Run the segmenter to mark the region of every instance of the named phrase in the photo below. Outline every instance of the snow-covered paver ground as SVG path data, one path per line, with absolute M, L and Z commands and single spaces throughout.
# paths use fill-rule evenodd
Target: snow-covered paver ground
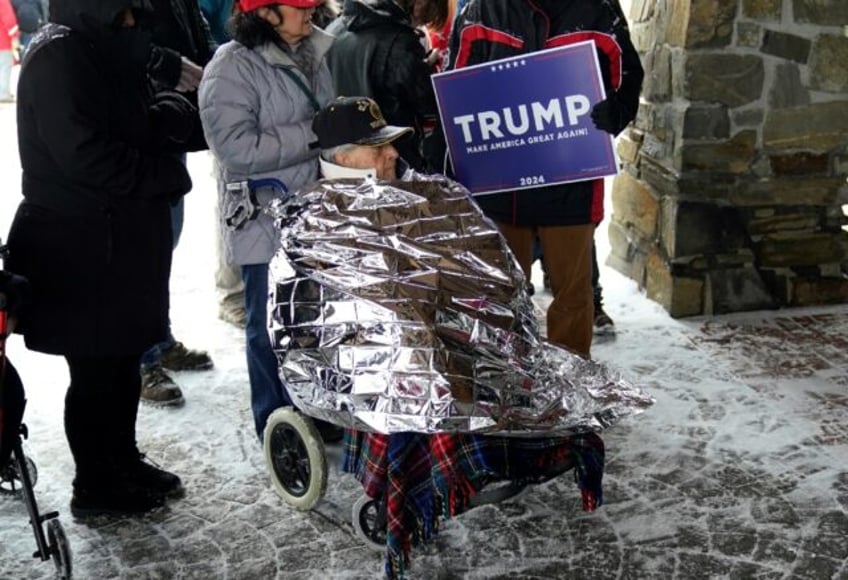
M 656 406 L 603 434 L 608 448 L 604 506 L 592 515 L 581 511 L 578 491 L 569 473 L 498 505 L 478 508 L 444 524 L 435 543 L 414 550 L 408 577 L 425 579 L 552 578 L 632 579 L 753 578 L 848 579 L 848 306 L 752 313 L 674 321 L 631 282 L 605 266 L 601 272 L 607 307 L 618 333 L 595 344 L 592 353 L 656 396 Z M 270 485 L 261 449 L 253 434 L 241 331 L 218 320 L 214 288 L 214 187 L 207 153 L 188 158 L 196 189 L 187 198 L 185 231 L 175 256 L 172 283 L 174 333 L 190 347 L 208 349 L 216 362 L 213 371 L 177 374 L 188 403 L 178 410 L 141 408 L 138 426 L 140 447 L 155 460 L 184 477 L 188 497 L 148 517 L 81 525 L 68 512 L 73 466 L 61 425 L 67 372 L 61 359 L 28 352 L 19 337 L 11 338 L 7 350 L 26 383 L 29 403 L 25 420 L 31 432 L 24 448 L 38 466 L 37 500 L 42 511 L 58 510 L 72 548 L 77 579 L 242 579 L 379 578 L 382 574 L 382 555 L 368 550 L 353 534 L 348 513 L 360 490 L 353 478 L 338 473 L 332 449 L 330 485 L 325 499 L 313 512 L 301 513 L 280 502 Z M 51 578 L 54 564 L 31 558 L 35 543 L 21 499 L 2 495 L 0 499 L 0 579 Z M 0 105 L 0 174 L 5 185 L 0 198 L 0 236 L 5 237 L 21 192 L 14 123 L 14 106 Z M 599 255 L 609 252 L 603 225 L 598 231 Z M 537 300 L 542 307 L 549 299 L 536 276 Z

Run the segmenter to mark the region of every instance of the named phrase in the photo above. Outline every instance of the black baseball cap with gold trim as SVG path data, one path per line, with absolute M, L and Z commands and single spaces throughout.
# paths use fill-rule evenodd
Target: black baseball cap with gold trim
M 353 144 L 369 146 L 379 146 L 393 141 L 404 135 L 414 133 L 413 128 L 388 125 L 377 103 L 372 99 L 365 97 L 338 97 L 318 112 L 313 119 L 312 128 L 318 139 L 317 145 L 323 150 L 345 144 Z

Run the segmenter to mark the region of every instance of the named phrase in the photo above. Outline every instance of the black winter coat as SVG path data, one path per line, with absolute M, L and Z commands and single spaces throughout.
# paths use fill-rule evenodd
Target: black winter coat
M 5 267 L 30 279 L 31 298 L 18 328 L 30 349 L 53 354 L 84 356 L 139 354 L 166 335 L 168 312 L 168 280 L 171 256 L 170 202 L 191 189 L 190 178 L 182 163 L 172 155 L 162 154 L 154 119 L 150 114 L 144 67 L 150 40 L 127 43 L 122 37 L 135 38 L 131 31 L 117 36 L 105 28 L 130 0 L 53 0 L 50 19 L 69 27 L 49 24 L 28 51 L 19 78 L 17 120 L 24 200 L 19 207 L 8 235 L 9 256 Z
M 637 53 L 631 42 L 627 25 L 617 0 L 470 0 L 458 16 L 452 31 L 449 52 L 448 69 L 455 69 L 591 39 L 595 40 L 607 96 L 615 101 L 619 122 L 616 133 L 620 131 L 635 118 L 644 72 Z M 476 200 L 486 214 L 496 221 L 520 225 L 577 225 L 601 222 L 603 215 L 603 179 L 533 189 L 477 196 Z
M 387 122 L 394 125 L 414 127 L 416 136 L 395 143 L 400 155 L 416 169 L 421 171 L 434 170 L 441 167 L 442 160 L 439 151 L 432 152 L 424 137 L 432 131 L 438 115 L 437 105 L 430 77 L 434 70 L 425 62 L 426 55 L 420 31 L 412 27 L 409 16 L 393 0 L 346 0 L 342 14 L 326 30 L 337 37 L 327 57 L 337 94 L 343 96 L 369 96 L 377 102 Z
M 217 47 L 208 24 L 196 0 L 152 0 L 153 12 L 149 17 L 141 20 L 140 25 L 151 32 L 154 46 L 152 57 L 147 69 L 153 81 L 168 89 L 172 89 L 179 83 L 181 68 L 181 57 L 184 56 L 203 68 L 211 59 Z
M 203 67 L 210 61 L 217 47 L 208 23 L 199 6 L 197 0 L 152 0 L 151 4 L 153 11 L 139 19 L 139 26 L 150 33 L 153 46 L 147 69 L 156 90 L 173 90 L 179 82 L 182 68 L 182 56 Z M 182 152 L 206 150 L 208 146 L 205 140 L 199 114 L 195 113 L 194 128 L 190 136 L 182 145 Z M 197 91 L 191 91 L 183 94 L 193 106 L 197 108 Z

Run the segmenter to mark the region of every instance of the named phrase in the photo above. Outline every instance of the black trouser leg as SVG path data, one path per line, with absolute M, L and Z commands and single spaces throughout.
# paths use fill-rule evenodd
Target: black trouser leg
M 76 464 L 77 477 L 74 485 L 102 485 L 114 469 L 116 461 L 135 447 L 135 425 L 140 385 L 138 373 L 139 356 L 83 357 L 67 356 L 71 380 L 65 399 L 65 427 L 67 439 Z
M 115 386 L 121 386 L 117 390 L 115 401 L 116 407 L 114 427 L 116 436 L 116 455 L 118 459 L 131 462 L 137 460 L 138 454 L 136 439 L 136 424 L 140 399 L 141 385 L 141 379 L 139 369 L 141 355 L 122 357 L 116 366 Z
M 70 512 L 78 519 L 105 514 L 130 515 L 144 513 L 162 504 L 164 500 L 164 493 L 151 490 L 148 481 L 139 478 L 139 457 L 135 442 L 135 426 L 140 390 L 139 363 L 141 355 L 101 357 L 67 357 L 71 378 L 71 383 L 66 396 L 65 417 L 66 434 L 76 463 L 76 474 Z M 172 476 L 178 484 L 180 479 Z
M 596 310 L 602 306 L 603 299 L 602 294 L 602 288 L 599 281 L 599 269 L 596 252 L 596 246 L 593 240 L 591 252 L 592 252 L 592 280 L 591 280 L 593 291 L 593 302 Z

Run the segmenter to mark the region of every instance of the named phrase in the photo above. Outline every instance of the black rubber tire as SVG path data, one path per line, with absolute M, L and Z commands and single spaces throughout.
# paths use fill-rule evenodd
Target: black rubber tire
M 264 434 L 264 453 L 267 467 L 277 494 L 287 503 L 299 510 L 306 511 L 312 509 L 323 497 L 326 491 L 328 472 L 324 444 L 312 420 L 291 408 L 281 408 L 273 412 L 267 422 Z
M 57 577 L 61 580 L 71 580 L 72 576 L 72 556 L 70 546 L 62 524 L 58 519 L 54 518 L 47 521 L 47 537 L 48 547 L 51 557 L 54 561 Z
M 468 509 L 480 506 L 499 503 L 515 496 L 522 492 L 526 488 L 526 484 L 522 484 L 509 481 L 494 483 L 483 489 L 470 499 Z
M 0 494 L 11 495 L 17 495 L 22 493 L 22 481 L 17 459 L 13 453 L 9 462 L 5 468 L 0 473 Z M 24 454 L 24 461 L 30 477 L 31 485 L 35 487 L 38 477 L 38 472 L 35 462 L 29 457 Z
M 386 552 L 386 528 L 385 521 L 380 522 L 379 511 L 381 506 L 378 500 L 363 494 L 357 500 L 354 504 L 352 510 L 352 525 L 357 536 L 371 549 L 378 552 Z

